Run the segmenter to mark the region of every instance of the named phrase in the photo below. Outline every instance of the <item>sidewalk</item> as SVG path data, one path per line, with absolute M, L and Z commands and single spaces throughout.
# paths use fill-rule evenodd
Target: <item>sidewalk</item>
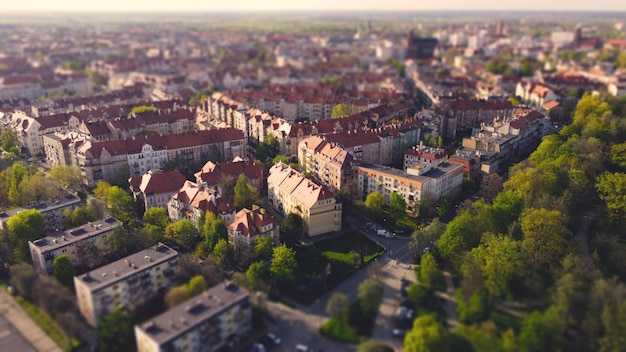
M 0 289 L 0 315 L 8 321 L 37 351 L 44 352 L 60 352 L 64 351 L 32 320 L 28 314 L 4 289 Z M 0 346 L 0 350 L 1 352 L 4 346 Z

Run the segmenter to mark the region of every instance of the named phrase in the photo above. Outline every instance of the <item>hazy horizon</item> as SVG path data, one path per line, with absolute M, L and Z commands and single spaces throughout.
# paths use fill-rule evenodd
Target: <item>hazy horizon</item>
M 289 0 L 267 0 L 263 2 L 252 0 L 243 0 L 227 2 L 209 2 L 197 0 L 191 0 L 169 3 L 162 2 L 156 3 L 148 3 L 144 1 L 132 2 L 117 0 L 112 0 L 105 2 L 77 2 L 73 0 L 60 0 L 53 2 L 41 0 L 27 0 L 12 2 L 4 2 L 0 4 L 0 12 L 30 14 L 55 13 L 140 12 L 149 13 L 222 12 L 297 12 L 306 11 L 329 12 L 337 11 L 356 12 L 381 11 L 387 12 L 402 11 L 420 12 L 447 11 L 520 11 L 527 12 L 542 11 L 575 12 L 626 12 L 626 2 L 610 0 L 598 0 L 594 2 L 575 2 L 560 0 L 554 0 L 550 2 L 535 0 L 529 0 L 522 3 L 513 2 L 505 3 L 494 0 L 481 0 L 470 2 L 459 0 L 442 0 L 434 2 L 419 2 L 408 0 L 391 0 L 386 2 L 370 0 L 345 0 L 340 2 L 329 0 L 320 0 L 316 1 L 306 0 L 297 3 Z

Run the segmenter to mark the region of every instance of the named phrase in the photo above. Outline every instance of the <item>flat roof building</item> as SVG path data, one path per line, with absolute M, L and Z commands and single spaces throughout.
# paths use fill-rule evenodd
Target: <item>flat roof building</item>
M 0 212 L 0 229 L 3 229 L 7 220 L 12 216 L 26 209 L 35 209 L 42 213 L 44 217 L 44 229 L 46 233 L 57 232 L 63 228 L 63 211 L 66 209 L 72 210 L 81 205 L 81 199 L 73 194 L 67 194 L 60 197 L 37 203 L 28 207 L 22 208 L 18 208 L 7 211 Z
M 209 352 L 221 350 L 225 347 L 235 348 L 238 344 L 241 338 L 251 330 L 252 313 L 249 293 L 245 290 L 230 282 L 224 282 L 192 298 L 156 317 L 142 324 L 134 326 L 138 352 L 195 351 L 204 351 Z

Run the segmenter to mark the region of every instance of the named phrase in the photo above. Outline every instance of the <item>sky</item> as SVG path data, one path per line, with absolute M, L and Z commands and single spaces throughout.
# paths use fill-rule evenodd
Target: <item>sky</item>
M 571 11 L 626 11 L 626 0 L 552 0 L 548 1 L 544 0 L 441 0 L 177 0 L 171 1 L 161 0 L 24 0 L 0 0 L 0 13 L 13 12 L 113 12 L 136 11 L 145 12 L 232 11 L 289 11 L 308 10 L 397 11 L 469 10 L 530 10 L 535 11 L 548 10 Z

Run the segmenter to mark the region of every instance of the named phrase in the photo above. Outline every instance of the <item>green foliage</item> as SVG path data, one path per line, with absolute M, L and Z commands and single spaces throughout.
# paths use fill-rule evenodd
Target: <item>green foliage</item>
M 450 259 L 470 250 L 479 244 L 482 234 L 488 231 L 492 231 L 495 227 L 492 209 L 482 201 L 480 200 L 473 204 L 469 210 L 465 211 L 459 215 L 448 224 L 444 233 L 436 244 L 440 254 L 445 258 Z
M 323 85 L 333 85 L 337 87 L 338 89 L 342 90 L 344 87 L 343 83 L 339 77 L 330 77 L 326 76 L 328 77 L 323 77 L 320 82 Z
M 359 344 L 357 352 L 393 352 L 394 350 L 393 348 L 386 344 L 382 342 L 375 340 L 368 340 Z
M 609 214 L 619 219 L 623 219 L 626 214 L 626 173 L 611 173 L 607 172 L 598 177 L 595 185 L 600 199 L 604 201 Z
M 223 239 L 219 239 L 214 248 L 212 254 L 216 261 L 219 265 L 223 266 L 229 263 L 230 259 L 231 251 L 227 241 Z
M 142 106 L 137 106 L 133 107 L 130 113 L 132 115 L 139 114 L 145 112 L 151 112 L 156 111 L 158 110 L 154 107 L 153 106 L 141 105 Z
M 349 301 L 347 296 L 343 293 L 337 292 L 332 295 L 328 301 L 326 307 L 326 313 L 332 318 L 341 318 L 345 314 L 347 310 L 349 305 Z
M 246 271 L 246 276 L 249 282 L 252 286 L 255 291 L 260 289 L 267 288 L 267 284 L 270 278 L 270 271 L 267 265 L 261 262 L 255 262 L 250 265 Z
M 376 316 L 380 304 L 382 299 L 383 289 L 382 285 L 377 281 L 373 279 L 365 279 L 359 286 L 357 295 L 358 301 L 362 311 L 365 315 L 372 316 Z
M 205 218 L 204 223 L 202 227 L 202 234 L 204 237 L 204 247 L 208 252 L 212 252 L 220 239 L 227 240 L 227 228 L 225 223 L 223 219 L 217 218 L 211 213 L 207 211 Z
M 623 170 L 626 170 L 626 142 L 623 143 L 617 144 L 616 144 L 611 147 L 611 162 L 618 166 Z
M 331 118 L 335 119 L 345 117 L 350 115 L 350 110 L 347 105 L 343 103 L 338 103 L 340 104 L 335 105 L 332 111 Z
M 371 210 L 376 212 L 380 212 L 384 204 L 384 196 L 379 192 L 371 192 L 373 193 L 368 194 L 366 198 L 365 203 L 366 207 Z
M 404 198 L 398 193 L 394 191 L 390 195 L 390 203 L 393 209 L 393 211 L 400 214 L 404 212 L 406 208 L 406 202 Z
M 405 75 L 405 66 L 394 58 L 389 58 L 385 63 L 393 67 L 394 67 L 400 76 L 400 77 L 404 77 Z
M 174 307 L 195 296 L 205 291 L 209 287 L 205 279 L 202 275 L 197 275 L 192 277 L 188 282 L 180 286 L 173 287 L 169 289 L 164 298 L 167 305 L 170 308 Z
M 510 280 L 520 271 L 523 266 L 523 259 L 521 253 L 520 243 L 506 236 L 498 235 L 487 233 L 483 237 L 480 245 L 472 250 L 471 254 L 481 266 L 486 287 L 490 294 L 495 297 L 501 297 L 507 293 Z
M 291 282 L 294 278 L 295 272 L 298 268 L 298 264 L 295 259 L 295 252 L 284 244 L 273 249 L 272 261 L 270 267 L 271 272 L 277 280 L 284 282 Z
M 273 239 L 269 236 L 256 236 L 254 242 L 254 249 L 256 257 L 261 260 L 269 260 L 273 253 L 274 243 Z
M 103 352 L 106 351 L 128 351 L 135 348 L 135 344 L 132 324 L 130 314 L 123 310 L 118 308 L 111 313 L 103 317 L 100 322 L 100 326 L 96 329 L 96 333 L 98 344 L 98 350 Z
M 356 343 L 360 341 L 360 338 L 356 329 L 349 324 L 345 319 L 335 318 L 334 317 L 330 319 L 320 327 L 320 334 L 329 338 L 339 341 L 350 343 Z
M 439 218 L 434 218 L 429 224 L 422 228 L 419 228 L 414 231 L 411 236 L 411 241 L 409 244 L 409 249 L 415 258 L 419 258 L 427 247 L 428 248 L 432 249 L 434 245 L 446 230 L 446 224 L 442 223 Z
M 566 216 L 555 210 L 539 209 L 528 209 L 521 215 L 520 222 L 524 238 L 522 239 L 521 247 L 527 263 L 537 270 L 545 265 L 550 266 L 556 266 L 568 251 L 569 241 L 572 236 L 566 225 L 567 221 Z
M 3 150 L 8 152 L 15 150 L 19 150 L 19 141 L 18 137 L 16 133 L 13 129 L 7 128 L 0 133 L 0 146 Z
M 62 63 L 62 67 L 67 70 L 76 71 L 77 71 L 81 72 L 85 70 L 85 65 L 83 62 L 77 61 L 66 61 Z
M 182 219 L 170 224 L 165 228 L 165 237 L 173 240 L 177 243 L 188 248 L 195 248 L 196 243 L 198 242 L 200 238 L 198 229 L 196 227 L 190 220 L 186 219 Z
M 165 208 L 161 207 L 151 207 L 144 212 L 143 216 L 143 220 L 146 225 L 154 226 L 157 231 L 164 232 L 166 227 L 171 223 L 171 219 L 169 217 Z
M 445 352 L 450 351 L 449 333 L 446 327 L 433 315 L 425 315 L 417 318 L 414 322 L 412 329 L 407 332 L 404 341 L 404 350 L 407 352 Z
M 290 246 L 296 245 L 302 233 L 302 228 L 303 224 L 302 219 L 298 214 L 290 213 L 280 222 L 281 241 L 285 243 Z
M 69 288 L 73 288 L 74 284 L 74 280 L 73 279 L 75 274 L 73 265 L 68 255 L 62 255 L 54 259 L 53 266 L 53 273 L 55 278 L 61 283 L 65 286 Z
M 436 261 L 434 257 L 431 253 L 425 253 L 421 258 L 420 264 L 419 279 L 420 283 L 431 287 L 435 289 L 441 289 L 444 285 L 443 278 L 443 274 L 439 268 Z
M 477 290 L 467 299 L 463 293 L 463 289 L 458 289 L 455 298 L 460 321 L 466 324 L 470 324 L 482 322 L 488 318 L 490 311 L 490 302 L 489 295 L 483 290 Z
M 435 292 L 432 287 L 421 284 L 414 284 L 409 287 L 407 291 L 407 295 L 416 308 L 422 307 L 430 309 L 438 304 L 435 297 Z
M 82 179 L 83 181 L 81 170 L 76 166 L 59 165 L 52 168 L 49 173 L 50 177 L 58 182 L 64 190 L 71 192 L 77 192 L 82 189 Z
M 28 177 L 28 170 L 20 163 L 16 163 L 12 165 L 11 172 L 11 181 L 9 191 L 9 199 L 12 203 L 17 204 L 21 204 L 21 193 L 19 187 L 20 183 L 26 178 Z
M 104 182 L 99 182 L 99 183 L 94 191 L 96 197 L 104 200 L 110 214 L 121 221 L 127 223 L 134 217 L 134 200 L 128 193 L 118 186 L 111 186 Z
M 33 241 L 42 237 L 44 233 L 44 217 L 37 209 L 26 209 L 10 217 L 6 222 L 6 227 L 8 231 L 11 244 L 14 251 L 14 256 L 16 260 L 30 262 L 31 258 L 28 243 L 29 241 Z
M 239 210 L 245 208 L 249 209 L 257 201 L 258 197 L 258 191 L 248 183 L 247 177 L 242 173 L 238 178 L 234 188 L 235 196 L 234 200 L 236 209 Z
M 490 321 L 475 325 L 460 325 L 454 330 L 454 334 L 461 336 L 470 344 L 474 351 L 511 351 L 511 352 L 515 350 L 515 335 L 514 331 L 510 330 L 505 331 L 500 338 L 496 325 Z

